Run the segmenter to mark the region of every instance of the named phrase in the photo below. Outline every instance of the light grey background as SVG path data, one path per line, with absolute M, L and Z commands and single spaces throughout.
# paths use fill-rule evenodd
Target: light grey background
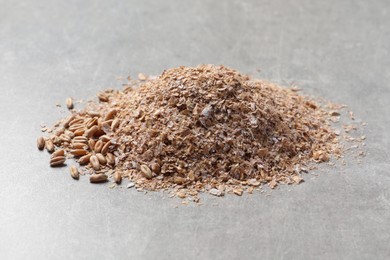
M 389 160 L 390 130 L 389 112 L 390 106 L 390 9 L 388 1 L 340 0 L 316 1 L 311 0 L 293 1 L 280 0 L 260 1 L 105 1 L 101 0 L 79 1 L 0 1 L 0 240 L 0 259 L 390 259 L 390 164 Z M 144 194 L 125 189 L 110 189 L 105 185 L 90 185 L 86 177 L 77 182 L 70 178 L 67 169 L 51 169 L 48 165 L 48 154 L 36 150 L 35 139 L 40 133 L 40 122 L 51 123 L 65 115 L 65 109 L 54 107 L 70 96 L 77 98 L 91 98 L 98 91 L 110 86 L 119 87 L 121 83 L 116 77 L 141 73 L 158 74 L 167 68 L 183 65 L 196 65 L 200 63 L 225 64 L 246 73 L 286 85 L 295 83 L 303 88 L 306 93 L 348 105 L 358 118 L 367 122 L 367 156 L 359 166 L 353 162 L 342 168 L 333 168 L 317 177 L 306 175 L 306 183 L 298 186 L 282 187 L 266 196 L 259 193 L 244 197 L 230 196 L 220 199 L 208 196 L 203 197 L 204 206 L 193 205 L 176 207 L 181 201 L 161 197 L 159 193 Z

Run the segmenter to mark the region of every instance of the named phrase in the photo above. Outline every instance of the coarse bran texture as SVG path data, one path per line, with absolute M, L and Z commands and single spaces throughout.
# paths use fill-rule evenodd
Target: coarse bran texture
M 149 78 L 142 73 L 140 80 L 132 82 L 121 91 L 111 89 L 98 94 L 99 102 L 90 102 L 80 111 L 72 110 L 71 115 L 57 123 L 52 135 L 45 139 L 47 151 L 54 152 L 53 145 L 65 151 L 65 156 L 78 159 L 81 174 L 91 174 L 91 183 L 104 182 L 109 177 L 119 185 L 123 179 L 129 179 L 138 190 L 165 190 L 181 198 L 192 197 L 194 201 L 198 201 L 198 192 L 207 192 L 218 197 L 230 192 L 240 196 L 245 192 L 251 193 L 254 188 L 266 183 L 273 189 L 280 183 L 291 184 L 301 182 L 300 172 L 312 162 L 328 162 L 332 157 L 339 158 L 342 152 L 336 133 L 329 124 L 337 114 L 337 110 L 330 111 L 321 107 L 314 101 L 297 93 L 296 89 L 283 88 L 271 83 L 250 78 L 224 66 L 202 65 L 197 67 L 182 67 L 166 70 L 159 77 Z M 63 165 L 65 157 L 61 155 L 50 161 L 53 166 Z M 71 177 L 78 179 L 78 171 L 73 167 Z M 39 149 L 43 149 L 44 140 L 40 138 L 37 143 Z

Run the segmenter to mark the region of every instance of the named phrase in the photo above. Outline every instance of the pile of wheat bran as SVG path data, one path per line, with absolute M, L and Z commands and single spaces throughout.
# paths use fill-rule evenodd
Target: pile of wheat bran
M 201 65 L 197 67 L 180 67 L 164 71 L 159 77 L 149 78 L 140 74 L 140 81 L 132 81 L 121 91 L 112 89 L 99 93 L 99 101 L 89 102 L 82 110 L 74 111 L 72 102 L 68 100 L 67 104 L 71 111 L 70 116 L 58 122 L 49 137 L 38 139 L 38 148 L 54 153 L 51 160 L 51 166 L 62 166 L 67 159 L 75 158 L 81 166 L 71 166 L 72 177 L 78 179 L 80 174 L 90 174 L 91 182 L 104 182 L 111 178 L 119 184 L 124 179 L 128 179 L 133 186 L 140 190 L 165 190 L 180 198 L 190 197 L 197 202 L 199 192 L 208 192 L 216 196 L 221 196 L 227 193 L 242 195 L 245 191 L 250 193 L 257 187 L 267 183 L 272 189 L 280 183 L 291 184 L 301 182 L 300 172 L 311 162 L 327 162 L 332 157 L 340 157 L 341 151 L 337 135 L 330 125 L 333 114 L 321 107 L 312 100 L 299 94 L 293 89 L 283 88 L 267 82 L 254 79 L 223 66 Z

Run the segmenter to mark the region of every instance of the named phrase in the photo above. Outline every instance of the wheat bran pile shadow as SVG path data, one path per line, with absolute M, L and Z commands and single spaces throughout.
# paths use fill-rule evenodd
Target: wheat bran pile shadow
M 80 111 L 72 110 L 71 116 L 57 123 L 52 136 L 40 141 L 47 146 L 48 141 L 52 152 L 64 151 L 52 157 L 53 166 L 62 165 L 67 158 L 75 157 L 83 167 L 79 168 L 71 167 L 72 176 L 78 176 L 78 172 L 91 175 L 91 182 L 105 181 L 112 176 L 117 183 L 127 177 L 137 189 L 156 190 L 164 189 L 181 198 L 192 197 L 197 201 L 199 192 L 207 191 L 216 196 L 221 196 L 225 193 L 234 193 L 240 195 L 245 191 L 252 193 L 254 188 L 266 183 L 273 189 L 278 183 L 301 183 L 300 170 L 311 162 L 327 162 L 332 157 L 339 157 L 341 153 L 336 133 L 329 125 L 331 114 L 308 98 L 300 95 L 292 89 L 286 89 L 270 83 L 250 78 L 224 66 L 201 65 L 197 67 L 181 67 L 167 70 L 155 78 L 147 78 L 140 74 L 140 81 L 133 82 L 121 91 L 111 89 L 99 94 L 99 102 L 90 102 Z M 64 157 L 57 163 L 53 158 Z M 50 142 L 54 144 L 54 148 L 50 146 Z

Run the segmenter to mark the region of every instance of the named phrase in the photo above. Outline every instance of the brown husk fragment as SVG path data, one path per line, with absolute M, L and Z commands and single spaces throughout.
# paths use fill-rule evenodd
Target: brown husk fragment
M 332 157 L 339 157 L 341 152 L 336 134 L 329 124 L 330 118 L 338 114 L 333 107 L 331 113 L 312 100 L 300 95 L 293 89 L 286 89 L 270 83 L 250 78 L 224 66 L 201 65 L 193 68 L 183 67 L 166 70 L 159 77 L 153 78 L 142 77 L 141 81 L 126 86 L 123 91 L 109 89 L 98 94 L 100 102 L 89 102 L 83 111 L 75 112 L 59 124 L 66 131 L 80 135 L 71 137 L 71 142 L 61 141 L 57 146 L 76 156 L 83 156 L 78 161 L 98 174 L 105 173 L 114 168 L 116 169 L 115 181 L 120 183 L 118 173 L 135 183 L 137 188 L 152 190 L 168 189 L 184 198 L 188 195 L 197 198 L 198 192 L 211 191 L 212 195 L 222 196 L 225 192 L 240 195 L 245 191 L 251 192 L 262 183 L 268 183 L 271 188 L 275 188 L 279 183 L 301 183 L 300 169 L 311 161 L 326 162 Z M 79 149 L 79 143 L 85 144 L 84 149 Z M 73 142 L 78 149 L 72 149 Z

